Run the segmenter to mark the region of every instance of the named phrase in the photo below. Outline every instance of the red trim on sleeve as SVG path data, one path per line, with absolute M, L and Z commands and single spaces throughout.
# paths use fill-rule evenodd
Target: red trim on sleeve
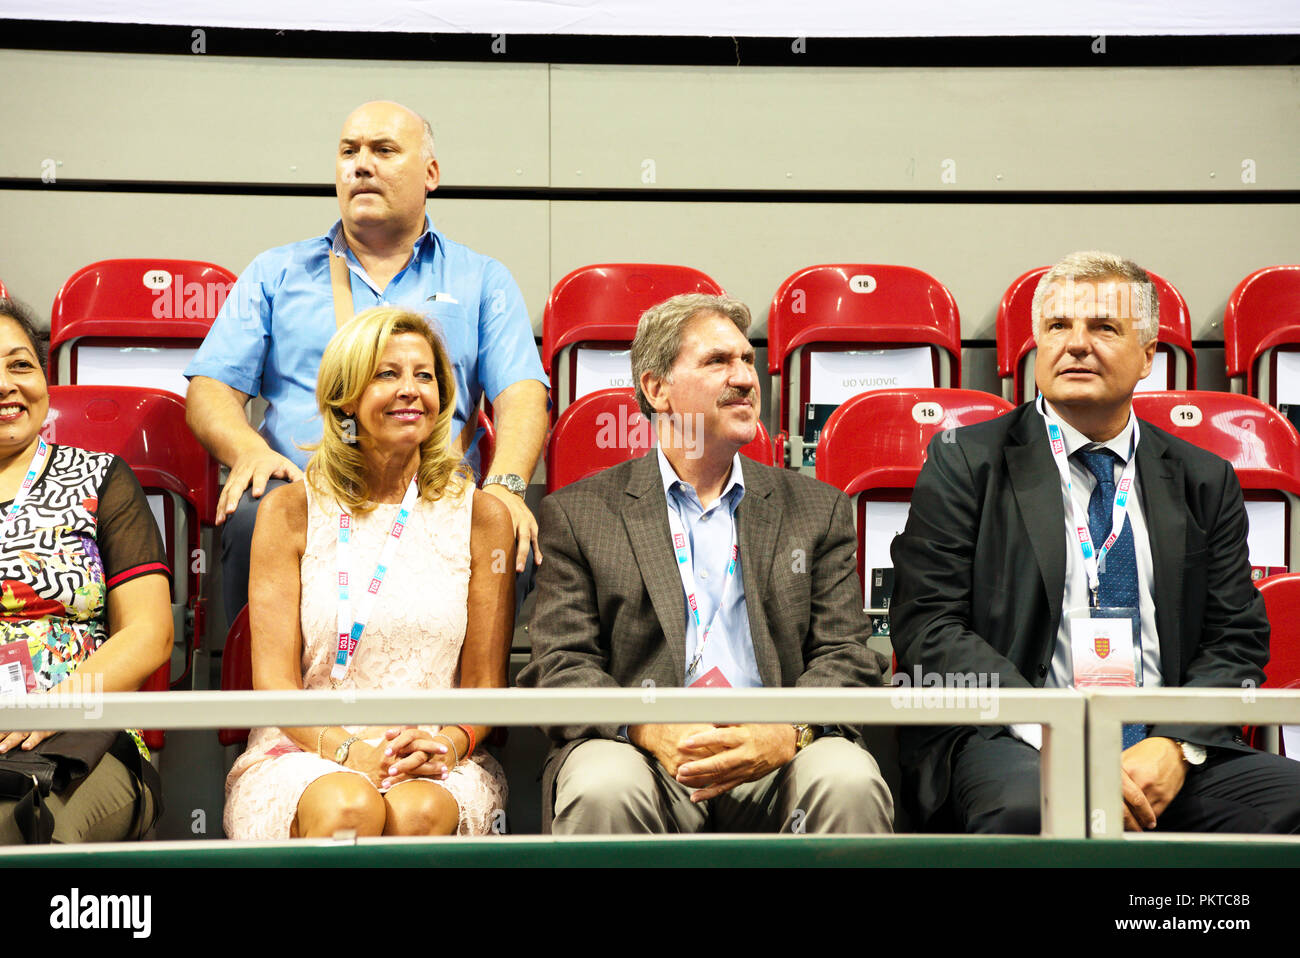
M 143 575 L 157 572 L 170 577 L 170 568 L 163 562 L 150 562 L 127 569 L 119 573 L 107 581 L 106 588 L 110 589 L 130 579 Z

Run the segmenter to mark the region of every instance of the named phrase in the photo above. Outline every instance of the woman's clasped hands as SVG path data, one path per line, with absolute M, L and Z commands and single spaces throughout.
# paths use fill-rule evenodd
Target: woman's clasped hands
M 348 767 L 366 774 L 377 788 L 387 788 L 408 780 L 423 778 L 439 780 L 446 778 L 457 762 L 447 735 L 412 726 L 388 728 L 379 745 L 371 745 L 361 740 L 351 746 L 346 763 Z

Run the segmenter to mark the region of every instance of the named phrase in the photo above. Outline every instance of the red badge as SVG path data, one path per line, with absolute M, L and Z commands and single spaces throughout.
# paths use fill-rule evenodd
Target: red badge
M 719 668 L 715 666 L 689 686 L 692 688 L 727 688 L 731 687 L 729 683 Z
M 1104 659 L 1108 656 L 1111 650 L 1110 643 L 1110 639 L 1106 637 L 1096 637 L 1094 641 L 1094 650 L 1099 658 Z

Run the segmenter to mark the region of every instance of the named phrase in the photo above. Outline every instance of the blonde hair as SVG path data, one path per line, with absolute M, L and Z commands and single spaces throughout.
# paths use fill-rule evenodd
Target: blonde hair
M 319 369 L 316 396 L 323 424 L 322 438 L 307 465 L 306 475 L 314 490 L 331 497 L 356 514 L 373 510 L 370 483 L 354 420 L 343 408 L 356 405 L 374 376 L 391 336 L 412 333 L 424 339 L 432 349 L 440 408 L 431 434 L 421 445 L 417 481 L 421 499 L 437 500 L 450 489 L 458 493 L 471 478 L 459 454 L 449 448 L 456 395 L 454 371 L 444 343 L 422 315 L 394 306 L 368 308 L 340 327 L 326 346 Z

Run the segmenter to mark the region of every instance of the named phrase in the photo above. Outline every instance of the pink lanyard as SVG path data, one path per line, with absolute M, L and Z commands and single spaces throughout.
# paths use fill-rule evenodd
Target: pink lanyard
M 9 508 L 0 520 L 0 537 L 7 533 L 12 523 L 28 496 L 31 488 L 49 456 L 49 448 L 44 439 L 38 437 L 38 443 L 28 470 Z
M 686 535 L 682 521 L 670 503 L 668 514 L 673 545 L 689 608 L 697 629 L 701 628 L 695 579 L 693 573 L 693 561 L 686 547 Z M 735 573 L 738 557 L 738 543 L 734 516 L 732 516 L 732 531 L 731 554 L 723 584 L 719 594 L 719 603 L 710 622 L 699 634 L 696 650 L 687 670 L 687 683 L 700 666 L 705 646 L 722 611 L 728 589 Z
M 1095 550 L 1086 513 L 1081 515 L 1073 497 L 1069 497 L 1075 529 L 1081 547 L 1086 577 L 1094 605 L 1099 587 L 1099 564 L 1122 532 L 1127 512 L 1128 497 L 1134 480 L 1136 463 L 1135 451 L 1139 440 L 1138 420 L 1134 417 L 1129 460 L 1121 471 L 1112 508 L 1111 532 L 1099 550 Z M 1058 425 L 1047 419 L 1044 398 L 1038 397 L 1038 410 L 1044 417 L 1054 460 L 1068 492 L 1072 487 L 1063 434 Z
M 365 629 L 373 605 L 392 560 L 418 494 L 417 481 L 413 478 L 405 494 L 381 552 L 377 565 L 366 591 L 361 597 L 355 620 L 352 613 L 349 588 L 350 558 L 350 542 L 353 518 L 345 512 L 339 512 L 337 555 L 339 596 L 338 609 L 338 642 L 335 662 L 331 672 L 331 681 L 337 685 L 347 674 L 353 656 Z

